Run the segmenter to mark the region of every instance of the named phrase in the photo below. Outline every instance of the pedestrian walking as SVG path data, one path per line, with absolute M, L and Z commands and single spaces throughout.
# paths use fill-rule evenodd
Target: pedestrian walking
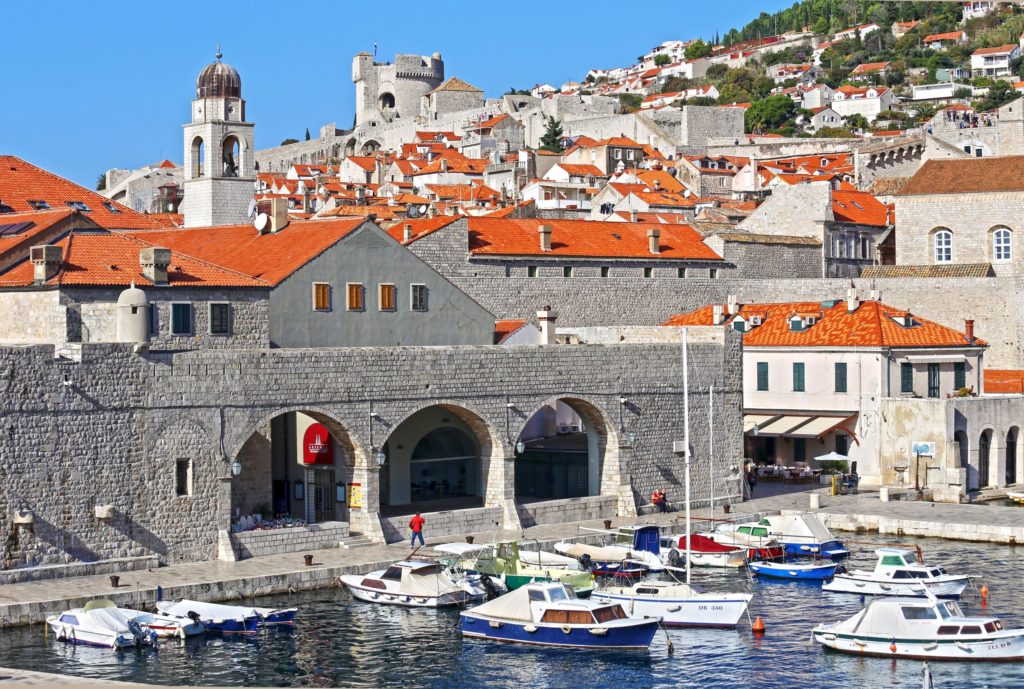
M 425 546 L 422 530 L 425 523 L 425 520 L 418 511 L 410 521 L 409 526 L 411 533 L 410 546 L 414 547 L 418 538 L 420 546 Z

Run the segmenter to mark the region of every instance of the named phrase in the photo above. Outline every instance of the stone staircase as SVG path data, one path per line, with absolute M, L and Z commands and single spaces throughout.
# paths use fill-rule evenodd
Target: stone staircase
M 375 542 L 363 534 L 358 532 L 350 532 L 349 536 L 339 541 L 339 546 L 342 549 L 348 550 L 369 547 L 375 545 Z

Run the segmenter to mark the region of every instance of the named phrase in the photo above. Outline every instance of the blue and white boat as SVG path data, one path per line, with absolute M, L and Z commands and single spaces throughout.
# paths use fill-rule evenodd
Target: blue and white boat
M 254 609 L 259 615 L 261 619 L 261 624 L 265 626 L 274 626 L 291 625 L 294 623 L 298 608 L 284 608 L 280 609 L 256 607 Z
M 250 607 L 234 606 L 183 599 L 179 601 L 160 601 L 155 604 L 161 614 L 184 619 L 197 619 L 205 625 L 208 632 L 215 633 L 256 633 L 263 619 L 257 609 Z
M 825 561 L 788 562 L 761 561 L 748 563 L 749 572 L 759 576 L 777 579 L 821 581 L 832 578 L 835 574 L 838 566 L 836 562 Z
M 820 557 L 840 561 L 848 557 L 849 552 L 841 541 L 835 538 L 815 513 L 798 513 L 771 516 L 763 518 L 757 525 L 768 527 L 768 535 L 782 545 L 787 555 L 807 557 Z
M 665 566 L 660 556 L 660 528 L 656 525 L 619 527 L 614 543 L 603 546 L 596 546 L 578 543 L 560 542 L 554 545 L 556 552 L 577 559 L 596 575 L 615 576 L 627 572 L 634 576 L 648 572 L 665 572 Z
M 537 582 L 525 585 L 501 597 L 461 613 L 460 626 L 463 636 L 487 640 L 567 648 L 648 649 L 659 626 L 662 618 L 630 619 L 620 604 L 578 599 L 565 585 L 554 582 Z

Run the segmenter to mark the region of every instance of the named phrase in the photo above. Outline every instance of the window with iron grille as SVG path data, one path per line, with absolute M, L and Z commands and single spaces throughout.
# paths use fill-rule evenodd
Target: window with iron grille
M 210 334 L 219 335 L 228 335 L 230 326 L 230 304 L 226 303 L 211 303 L 209 306 L 209 326 Z

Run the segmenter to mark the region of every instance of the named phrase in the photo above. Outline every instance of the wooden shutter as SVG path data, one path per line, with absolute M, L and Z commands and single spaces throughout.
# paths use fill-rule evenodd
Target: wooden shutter
M 380 310 L 395 310 L 396 306 L 396 289 L 394 285 L 390 284 L 381 284 L 379 287 L 379 306 Z
M 363 286 L 359 283 L 350 283 L 347 285 L 348 297 L 348 310 L 363 310 Z

